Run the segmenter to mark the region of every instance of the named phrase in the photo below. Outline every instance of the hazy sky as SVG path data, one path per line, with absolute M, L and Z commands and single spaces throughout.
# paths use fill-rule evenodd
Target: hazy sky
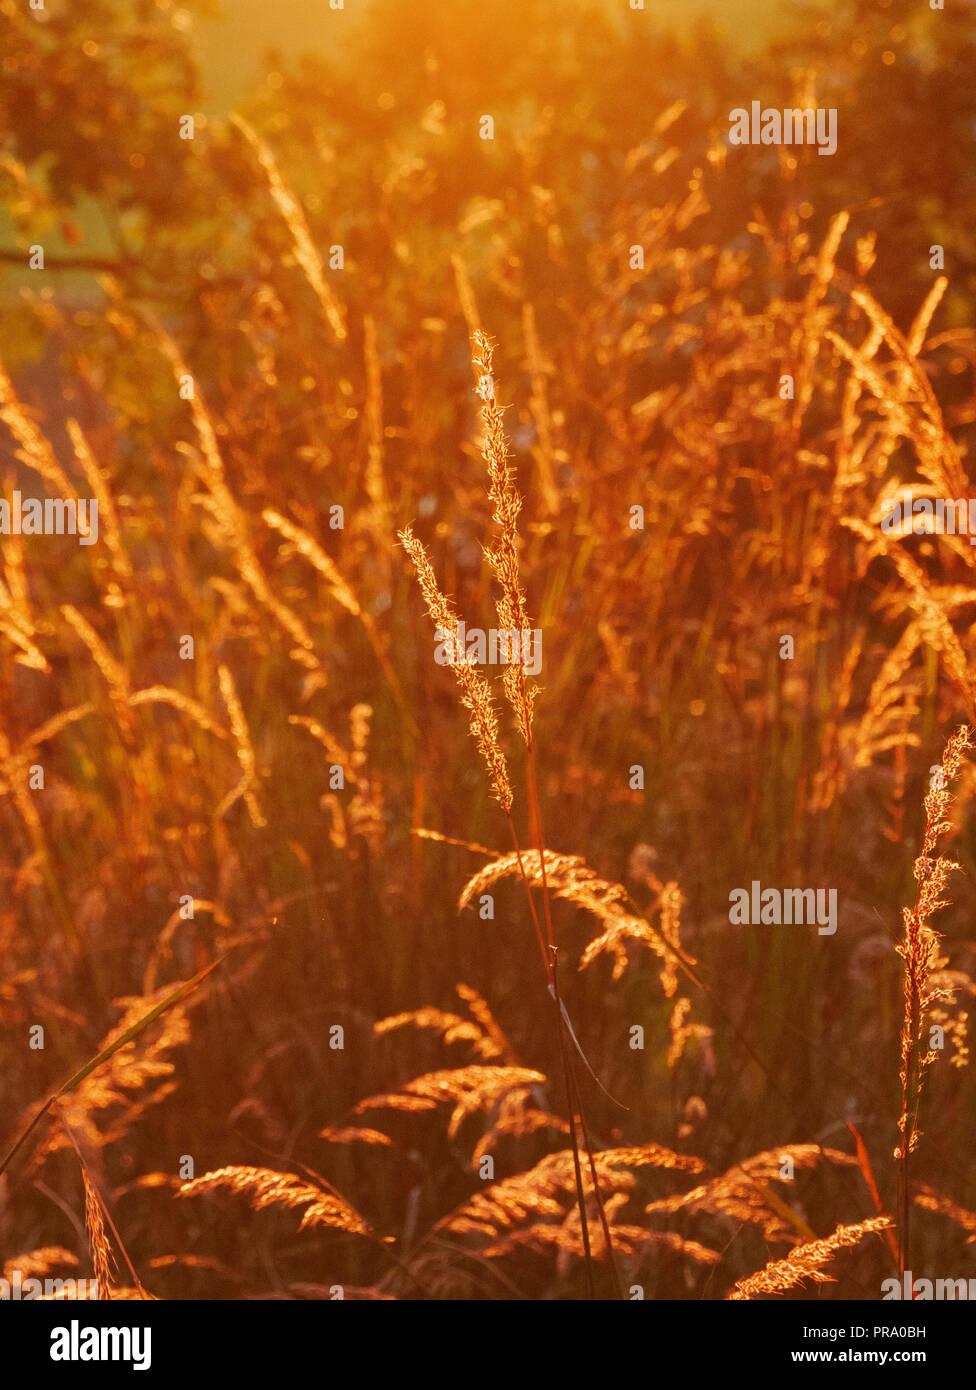
M 344 28 L 356 23 L 357 0 L 348 0 L 344 12 L 330 11 L 326 0 L 223 0 L 225 18 L 211 22 L 199 21 L 196 35 L 213 106 L 218 109 L 231 106 L 261 69 L 261 56 L 272 46 L 290 57 L 304 51 L 328 51 Z M 645 0 L 647 17 L 653 22 L 682 27 L 700 15 L 709 15 L 739 43 L 747 44 L 762 36 L 788 8 L 784 0 Z M 553 5 L 572 13 L 572 0 L 553 0 Z M 625 8 L 628 0 L 604 0 L 608 6 Z M 463 16 L 463 0 L 444 0 L 444 4 L 457 6 Z M 633 22 L 640 22 L 641 16 L 634 14 Z

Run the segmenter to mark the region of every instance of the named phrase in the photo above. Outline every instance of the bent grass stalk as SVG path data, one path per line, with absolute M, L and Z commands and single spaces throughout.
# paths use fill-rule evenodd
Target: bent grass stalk
M 75 1090 L 91 1073 L 106 1062 L 121 1048 L 133 1040 L 151 1023 L 176 1004 L 181 1002 L 202 984 L 205 978 L 226 959 L 226 954 L 207 966 L 190 979 L 180 984 L 157 1005 L 150 1010 L 119 1037 L 115 1039 L 64 1082 L 60 1088 L 49 1096 L 0 1162 L 0 1176 L 4 1173 L 9 1164 L 48 1111 L 64 1096 Z

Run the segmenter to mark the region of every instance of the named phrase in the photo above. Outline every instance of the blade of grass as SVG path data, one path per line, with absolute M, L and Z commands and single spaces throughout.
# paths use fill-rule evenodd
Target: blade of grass
M 859 1132 L 851 1122 L 847 1122 L 847 1126 L 855 1140 L 857 1160 L 875 1206 L 878 1215 L 884 1217 L 888 1215 L 885 1209 L 876 1184 L 866 1147 Z M 892 1229 L 888 1228 L 884 1234 L 897 1264 L 899 1256 L 897 1240 Z
M 5 1171 L 9 1164 L 48 1111 L 61 1097 L 71 1092 L 94 1071 L 124 1046 L 135 1039 L 151 1023 L 198 988 L 205 978 L 225 960 L 225 956 L 213 962 L 189 980 L 181 984 L 121 1035 L 87 1062 L 44 1101 L 33 1118 L 18 1138 L 0 1163 L 0 1176 Z

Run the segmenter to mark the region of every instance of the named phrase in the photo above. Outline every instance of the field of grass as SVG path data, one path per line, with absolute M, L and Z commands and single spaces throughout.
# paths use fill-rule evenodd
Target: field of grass
M 887 1277 L 976 1277 L 975 1111 L 966 1039 L 976 972 L 972 830 L 976 549 L 923 516 L 882 527 L 894 499 L 968 500 L 976 415 L 974 99 L 953 76 L 976 50 L 973 17 L 868 0 L 782 10 L 796 33 L 739 60 L 707 34 L 663 37 L 648 16 L 580 7 L 555 34 L 541 0 L 466 9 L 388 0 L 361 26 L 352 54 L 280 61 L 229 118 L 207 117 L 188 10 L 108 0 L 38 18 L 2 0 L 0 458 L 3 497 L 97 500 L 98 536 L 0 534 L 0 1256 L 3 1274 L 97 1275 L 100 1297 L 500 1299 L 879 1298 Z M 838 108 L 839 151 L 728 144 L 729 110 L 752 102 Z M 833 900 L 835 922 L 742 922 L 730 905 L 753 885 Z M 539 630 L 542 662 L 469 662 L 443 647 L 460 618 L 470 632 Z

